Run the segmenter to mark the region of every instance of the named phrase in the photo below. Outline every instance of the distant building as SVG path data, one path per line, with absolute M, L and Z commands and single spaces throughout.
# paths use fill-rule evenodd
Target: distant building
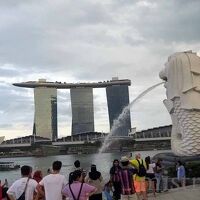
M 144 130 L 135 132 L 132 136 L 135 141 L 135 150 L 137 151 L 142 149 L 145 150 L 159 150 L 163 149 L 170 150 L 171 148 L 171 135 L 172 125 L 168 125 L 166 126 L 155 127 L 148 129 Z
M 116 120 L 118 118 L 122 111 L 129 103 L 129 95 L 128 84 L 126 85 L 119 85 L 107 86 L 106 88 L 107 100 L 109 116 L 110 126 L 110 130 L 112 127 L 115 119 Z M 121 124 L 120 127 L 118 127 L 115 133 L 116 135 L 121 136 L 128 136 L 129 131 L 130 133 L 131 127 L 130 110 L 128 110 L 127 115 L 125 115 Z M 117 81 L 116 77 L 112 82 Z
M 3 142 L 5 138 L 5 136 L 0 136 L 0 144 L 3 143 Z
M 171 138 L 171 135 L 172 125 L 167 125 L 165 126 L 155 127 L 148 129 L 140 131 L 138 131 L 133 134 L 133 138 L 137 140 L 138 139 L 142 140 L 143 139 L 160 138 Z
M 12 84 L 15 86 L 29 88 L 34 88 L 35 108 L 35 112 L 33 130 L 33 134 L 39 136 L 47 138 L 54 140 L 57 138 L 57 89 L 70 89 L 71 100 L 72 114 L 72 135 L 89 132 L 94 132 L 94 116 L 93 93 L 93 88 L 106 88 L 109 116 L 110 123 L 110 127 L 112 127 L 114 121 L 119 115 L 122 112 L 123 108 L 129 104 L 129 92 L 127 87 L 131 85 L 131 81 L 128 79 L 123 79 L 119 80 L 118 77 L 115 77 L 111 80 L 97 82 L 83 83 L 64 83 L 56 81 L 57 82 L 47 82 L 46 79 L 39 79 L 39 81 L 31 81 Z M 131 128 L 130 111 L 129 111 L 125 118 L 125 120 L 121 127 L 117 129 L 116 136 L 128 136 L 128 133 Z
M 33 133 L 34 135 L 46 138 L 53 140 L 57 139 L 57 92 L 56 88 L 37 87 L 35 88 L 34 89 L 35 111 L 34 120 L 34 124 Z
M 74 88 L 70 89 L 71 100 L 72 114 L 72 135 L 88 132 L 94 132 L 94 115 L 93 96 L 93 88 Z

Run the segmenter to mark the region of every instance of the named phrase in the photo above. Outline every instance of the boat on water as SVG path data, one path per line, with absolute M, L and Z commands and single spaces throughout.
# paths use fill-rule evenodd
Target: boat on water
M 13 162 L 0 162 L 0 171 L 8 171 L 18 169 L 20 168 L 20 165 L 16 164 Z

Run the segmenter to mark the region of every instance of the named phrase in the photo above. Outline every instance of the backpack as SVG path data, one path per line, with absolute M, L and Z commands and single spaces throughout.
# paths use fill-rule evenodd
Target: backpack
M 141 164 L 140 162 L 137 158 L 137 161 L 139 165 L 137 174 L 139 177 L 143 177 L 146 176 L 146 168 L 144 166 L 143 161 L 143 159 Z

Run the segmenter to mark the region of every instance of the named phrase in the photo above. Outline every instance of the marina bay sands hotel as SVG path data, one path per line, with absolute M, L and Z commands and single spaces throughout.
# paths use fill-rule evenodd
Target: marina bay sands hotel
M 131 81 L 127 79 L 119 80 L 116 76 L 109 81 L 98 82 L 92 83 L 75 83 L 47 82 L 46 79 L 40 79 L 37 81 L 31 81 L 12 84 L 15 86 L 29 88 L 34 88 L 34 99 L 35 109 L 34 118 L 33 135 L 39 136 L 53 140 L 58 139 L 57 122 L 57 89 L 70 89 L 71 102 L 72 114 L 72 135 L 95 131 L 94 122 L 94 115 L 93 92 L 93 88 L 106 88 L 107 101 L 109 117 L 110 127 L 111 128 L 115 119 L 119 116 L 125 106 L 129 104 L 129 91 L 127 87 L 131 85 Z M 128 136 L 128 133 L 131 128 L 130 109 L 122 126 L 118 127 L 117 134 L 119 136 Z

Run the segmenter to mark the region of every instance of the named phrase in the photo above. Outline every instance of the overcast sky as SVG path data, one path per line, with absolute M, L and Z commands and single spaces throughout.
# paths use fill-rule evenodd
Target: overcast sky
M 129 88 L 131 101 L 145 89 L 161 81 L 158 75 L 169 55 L 179 51 L 192 50 L 200 53 L 200 1 L 196 0 L 110 0 L 34 0 L 0 0 L 0 127 L 0 136 L 4 135 L 7 139 L 32 134 L 34 107 L 33 90 L 15 87 L 11 83 L 45 78 L 50 81 L 75 82 L 108 80 L 115 76 L 131 79 L 132 84 Z M 132 107 L 131 112 L 132 127 L 136 127 L 140 130 L 170 124 L 170 117 L 162 102 L 165 97 L 165 90 L 162 85 L 147 95 L 139 102 Z M 60 137 L 71 133 L 71 117 L 70 96 L 68 90 L 58 90 L 58 128 Z M 95 123 L 95 130 L 108 132 L 109 128 L 107 106 L 105 89 L 94 89 Z

